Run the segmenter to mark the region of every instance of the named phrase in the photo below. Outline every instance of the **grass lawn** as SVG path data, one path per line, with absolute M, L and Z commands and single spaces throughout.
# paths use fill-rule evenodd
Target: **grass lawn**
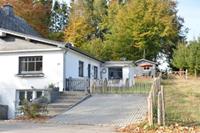
M 153 80 L 151 79 L 152 80 L 147 79 L 149 80 L 137 80 L 135 81 L 135 85 L 133 87 L 127 88 L 114 87 L 102 88 L 98 88 L 94 91 L 97 93 L 112 94 L 148 94 L 151 88 L 151 87 Z
M 180 79 L 174 79 L 172 80 L 166 80 L 162 81 L 163 86 L 164 84 L 165 96 L 166 116 L 166 120 L 167 124 L 171 124 L 176 123 L 183 125 L 191 126 L 198 125 L 199 127 L 200 123 L 200 80 L 198 79 L 192 79 L 188 80 Z

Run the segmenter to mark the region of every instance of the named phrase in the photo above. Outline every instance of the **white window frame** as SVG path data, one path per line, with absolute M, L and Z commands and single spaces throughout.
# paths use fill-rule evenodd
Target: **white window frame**
M 22 56 L 24 57 L 19 57 L 19 74 L 35 74 L 42 73 L 43 69 L 43 57 L 41 56 Z M 29 68 L 30 70 L 29 65 L 30 63 L 34 63 L 34 71 L 30 71 Z M 41 63 L 41 70 L 37 70 L 37 63 Z M 24 66 L 25 64 L 24 69 L 22 65 L 24 64 Z M 32 58 L 33 60 L 30 59 Z

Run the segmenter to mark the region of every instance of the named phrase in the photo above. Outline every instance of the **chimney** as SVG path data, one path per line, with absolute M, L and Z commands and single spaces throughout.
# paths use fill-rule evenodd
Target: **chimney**
M 13 8 L 12 5 L 8 4 L 7 4 L 2 7 L 4 8 L 2 8 L 6 16 L 13 16 L 14 14 Z

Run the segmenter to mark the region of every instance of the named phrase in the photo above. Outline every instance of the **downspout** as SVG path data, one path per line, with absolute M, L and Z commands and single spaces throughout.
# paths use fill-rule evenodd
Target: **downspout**
M 64 48 L 63 46 L 64 52 L 63 57 L 64 55 L 63 60 L 63 91 L 67 90 L 66 89 L 66 76 L 65 78 L 66 74 L 66 55 L 69 50 L 69 49 L 66 45 Z

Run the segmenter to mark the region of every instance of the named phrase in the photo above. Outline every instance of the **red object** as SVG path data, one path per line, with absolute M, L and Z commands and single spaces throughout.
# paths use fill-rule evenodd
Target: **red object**
M 143 67 L 152 67 L 154 65 L 148 64 L 141 64 L 138 66 Z

